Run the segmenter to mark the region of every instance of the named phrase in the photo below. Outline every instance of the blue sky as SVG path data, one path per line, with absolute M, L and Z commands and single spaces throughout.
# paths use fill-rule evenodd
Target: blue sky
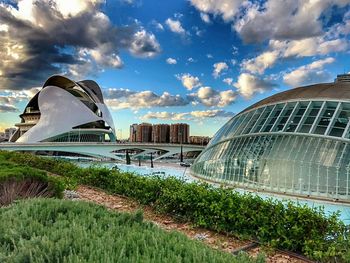
M 350 0 L 324 0 L 320 1 L 292 0 L 245 1 L 237 0 L 142 1 L 138 0 L 113 1 L 93 0 L 71 0 L 69 5 L 63 0 L 48 1 L 44 0 L 20 0 L 16 1 L 0 1 L 0 62 L 0 129 L 14 125 L 19 120 L 18 115 L 24 108 L 27 102 L 50 75 L 63 74 L 75 80 L 93 79 L 103 88 L 106 102 L 109 106 L 117 128 L 117 136 L 127 137 L 130 124 L 139 122 L 164 123 L 186 122 L 191 124 L 191 134 L 212 136 L 229 118 L 251 104 L 280 91 L 314 83 L 332 81 L 339 73 L 349 73 Z

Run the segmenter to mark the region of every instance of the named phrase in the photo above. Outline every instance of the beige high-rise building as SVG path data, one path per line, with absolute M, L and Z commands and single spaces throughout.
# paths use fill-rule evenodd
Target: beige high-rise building
M 136 135 L 136 141 L 139 142 L 145 143 L 146 142 L 152 142 L 152 124 L 148 123 L 142 123 L 137 126 Z
M 154 124 L 152 128 L 152 142 L 157 143 L 169 143 L 170 139 L 170 125 L 166 124 Z
M 175 124 L 171 124 L 170 129 L 170 143 L 181 143 L 185 144 L 189 143 L 189 133 L 190 133 L 189 129 L 189 125 L 184 123 L 179 123 Z

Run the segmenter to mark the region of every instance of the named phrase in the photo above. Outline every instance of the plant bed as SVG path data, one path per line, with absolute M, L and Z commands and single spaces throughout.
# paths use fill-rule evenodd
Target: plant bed
M 6 161 L 0 160 L 0 207 L 8 205 L 15 200 L 22 199 L 38 197 L 54 197 L 61 198 L 64 188 L 64 186 L 58 178 L 49 177 L 46 172 L 23 165 L 16 164 Z
M 293 203 L 269 199 L 265 200 L 260 197 L 249 194 L 240 194 L 229 189 L 217 188 L 205 183 L 187 183 L 175 178 L 143 177 L 135 174 L 95 167 L 89 168 L 80 168 L 69 162 L 44 158 L 29 154 L 22 154 L 6 152 L 1 152 L 0 157 L 12 162 L 24 164 L 63 176 L 69 180 L 79 183 L 101 188 L 110 193 L 126 196 L 138 201 L 140 204 L 149 205 L 156 211 L 186 222 L 190 222 L 197 226 L 238 236 L 248 237 L 266 245 L 299 253 L 319 261 L 336 262 L 346 261 L 349 254 L 349 235 L 344 224 L 338 218 L 337 214 L 327 215 L 322 208 L 311 208 Z
M 200 242 L 191 240 L 177 232 L 166 232 L 153 224 L 143 221 L 143 215 L 140 211 L 133 214 L 125 214 L 112 212 L 103 207 L 94 204 L 77 201 L 72 201 L 52 199 L 32 199 L 18 202 L 8 207 L 0 208 L 0 258 L 0 262 L 133 262 L 237 262 L 263 262 L 264 258 L 252 259 L 244 253 L 236 257 L 210 248 Z

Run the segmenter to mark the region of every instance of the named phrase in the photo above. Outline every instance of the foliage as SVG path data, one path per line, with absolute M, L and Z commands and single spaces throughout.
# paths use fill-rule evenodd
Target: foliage
M 264 262 L 263 257 L 255 260 L 243 253 L 236 257 L 227 253 L 211 249 L 199 241 L 194 241 L 177 232 L 167 232 L 151 223 L 143 222 L 142 211 L 134 214 L 116 213 L 97 205 L 78 201 L 74 202 L 62 200 L 37 199 L 19 202 L 9 207 L 0 209 L 0 258 L 0 262 L 132 262 L 221 262 L 246 263 L 253 262 Z
M 38 157 L 33 155 L 2 152 L 0 156 L 10 161 L 25 164 L 73 179 L 80 183 L 102 188 L 111 193 L 128 196 L 144 204 L 150 205 L 159 212 L 169 214 L 183 220 L 189 221 L 199 226 L 218 231 L 254 238 L 263 243 L 279 248 L 302 253 L 314 259 L 323 261 L 344 260 L 349 253 L 349 247 L 343 244 L 349 244 L 349 236 L 344 225 L 338 218 L 337 214 L 326 215 L 322 208 L 311 208 L 290 202 L 283 202 L 271 199 L 265 200 L 258 196 L 249 194 L 241 194 L 228 189 L 216 188 L 210 185 L 201 183 L 187 183 L 175 178 L 169 178 L 145 177 L 104 168 L 93 167 L 84 169 L 67 162 Z
M 60 180 L 56 178 L 47 176 L 47 172 L 42 171 L 23 165 L 16 164 L 8 161 L 0 160 L 0 206 L 9 204 L 16 199 L 20 199 L 34 197 L 62 197 L 63 192 L 64 188 L 64 184 Z

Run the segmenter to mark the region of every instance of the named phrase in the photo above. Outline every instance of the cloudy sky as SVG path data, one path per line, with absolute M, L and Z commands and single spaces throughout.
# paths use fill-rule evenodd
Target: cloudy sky
M 187 122 L 191 124 L 191 135 L 213 135 L 229 118 L 254 102 L 281 91 L 308 84 L 333 81 L 337 74 L 350 72 L 350 0 L 186 0 L 182 1 L 120 0 L 0 0 L 0 130 L 15 124 L 28 101 L 50 75 L 62 74 L 75 80 L 94 79 L 103 89 L 105 98 L 114 118 L 118 136 L 127 137 L 129 124 L 144 121 L 155 123 Z

